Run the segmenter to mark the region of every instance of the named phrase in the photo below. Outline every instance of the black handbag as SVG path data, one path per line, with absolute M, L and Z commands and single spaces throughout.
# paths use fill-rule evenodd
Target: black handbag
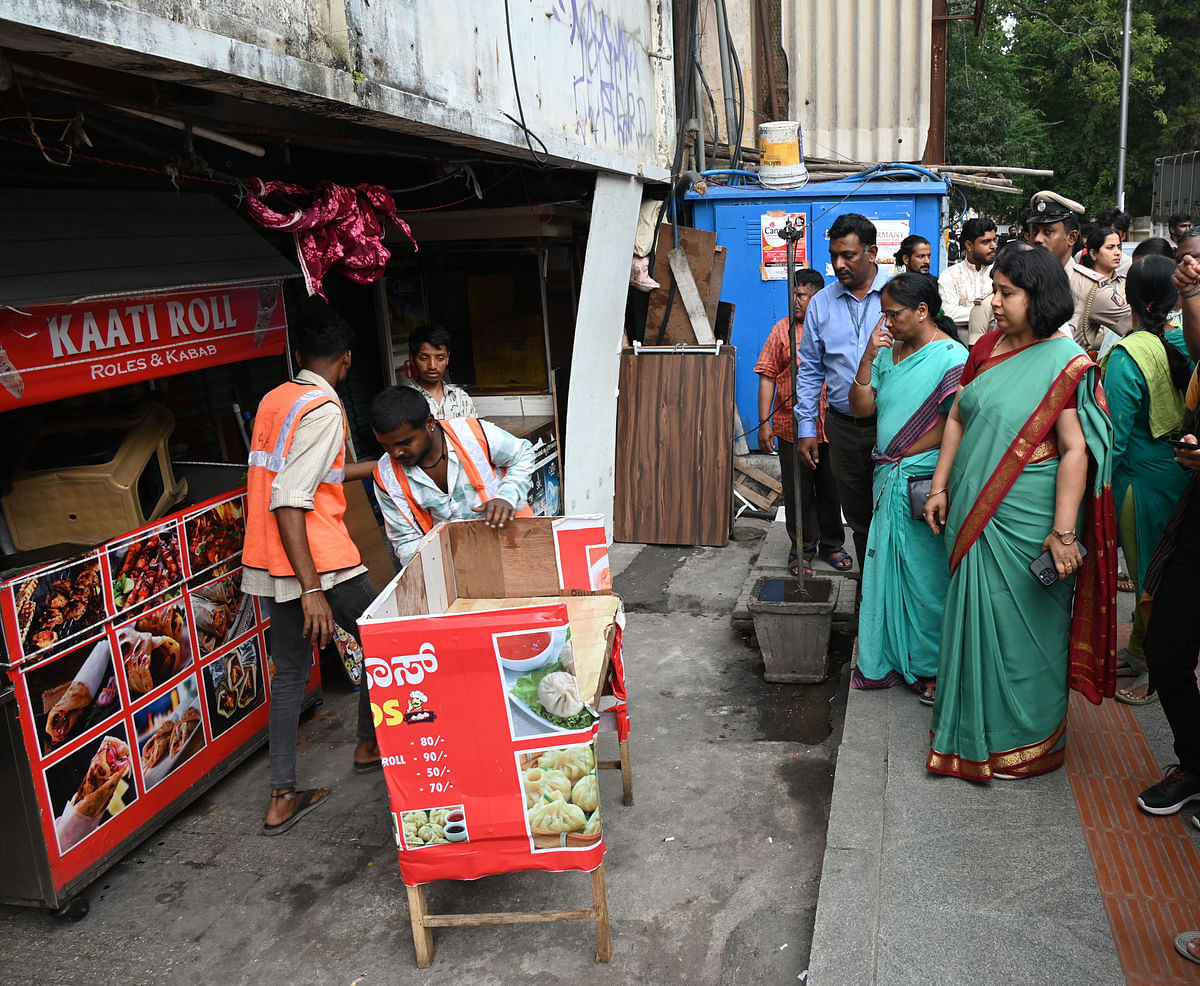
M 908 477 L 908 492 L 911 517 L 918 520 L 924 520 L 925 505 L 931 491 L 932 475 Z

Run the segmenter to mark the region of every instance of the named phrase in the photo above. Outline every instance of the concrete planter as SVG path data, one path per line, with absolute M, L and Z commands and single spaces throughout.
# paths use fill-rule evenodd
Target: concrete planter
M 789 683 L 820 683 L 829 676 L 829 645 L 832 617 L 837 604 L 842 580 L 817 577 L 804 580 L 802 593 L 798 591 L 798 582 L 790 577 L 784 579 L 761 577 L 756 581 L 747 605 L 753 617 L 755 632 L 764 660 L 764 677 L 768 682 Z

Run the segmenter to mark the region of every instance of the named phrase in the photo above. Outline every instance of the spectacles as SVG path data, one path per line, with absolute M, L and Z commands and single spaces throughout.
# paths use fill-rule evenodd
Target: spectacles
M 882 309 L 881 313 L 888 321 L 895 321 L 901 312 L 909 310 L 912 310 L 911 306 L 907 306 L 899 309 L 891 310 Z

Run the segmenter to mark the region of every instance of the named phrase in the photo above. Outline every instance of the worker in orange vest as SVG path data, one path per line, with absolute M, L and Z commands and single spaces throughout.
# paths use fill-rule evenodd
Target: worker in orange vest
M 409 562 L 423 536 L 438 522 L 459 519 L 483 519 L 490 527 L 501 528 L 514 516 L 533 516 L 526 502 L 535 459 L 532 444 L 478 418 L 434 419 L 422 395 L 409 387 L 391 387 L 377 395 L 371 405 L 369 419 L 376 437 L 385 451 L 374 469 L 375 488 L 389 542 L 401 566 Z
M 364 475 L 364 463 L 346 463 L 346 415 L 335 389 L 345 378 L 351 364 L 350 327 L 333 311 L 317 302 L 288 330 L 299 370 L 293 381 L 279 385 L 263 398 L 256 415 L 248 465 L 242 586 L 245 592 L 259 596 L 271 616 L 271 657 L 274 663 L 269 720 L 271 797 L 262 834 L 280 835 L 329 797 L 328 787 L 296 790 L 295 771 L 299 712 L 313 662 L 313 645 L 324 648 L 333 636 L 335 622 L 358 638 L 357 620 L 376 594 L 343 519 L 346 507 L 342 484 L 347 475 Z M 353 767 L 360 773 L 380 768 L 381 763 L 366 686 L 360 689 Z

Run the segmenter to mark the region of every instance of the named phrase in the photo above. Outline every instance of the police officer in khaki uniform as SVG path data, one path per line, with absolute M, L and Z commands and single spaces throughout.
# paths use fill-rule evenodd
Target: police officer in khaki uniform
M 1108 328 L 1121 337 L 1131 329 L 1130 308 L 1119 285 L 1107 277 L 1074 262 L 1072 257 L 1079 234 L 1078 214 L 1084 211 L 1081 204 L 1049 191 L 1040 191 L 1031 198 L 1032 213 L 1028 221 L 1027 238 L 1030 243 L 1043 246 L 1059 259 L 1067 273 L 1075 300 L 1075 309 L 1070 323 L 1059 330 L 1070 335 L 1083 348 L 1094 354 Z M 989 295 L 973 312 L 969 322 L 969 343 L 973 344 L 983 333 L 996 327 L 991 318 L 991 300 Z

